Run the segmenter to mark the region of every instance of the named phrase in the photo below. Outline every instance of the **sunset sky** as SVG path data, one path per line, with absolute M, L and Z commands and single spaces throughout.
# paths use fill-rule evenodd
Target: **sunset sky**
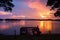
M 46 19 L 57 18 L 59 17 L 54 17 L 54 12 L 56 12 L 56 10 L 51 10 L 50 12 L 50 8 L 52 7 L 48 6 L 49 7 L 46 6 L 47 0 L 13 0 L 13 3 L 15 6 L 12 11 L 13 12 L 7 12 L 3 11 L 3 8 L 0 8 L 0 19 Z M 17 34 L 20 32 L 20 27 L 21 27 L 25 26 L 23 27 L 27 26 L 30 27 L 28 26 L 34 27 L 38 25 L 38 26 L 42 33 L 46 32 L 47 31 L 52 31 L 52 33 L 57 32 L 55 33 L 60 33 L 60 22 L 58 21 L 59 22 L 55 21 L 51 22 L 53 21 L 35 21 L 37 22 L 33 21 L 7 21 L 3 20 L 5 21 L 0 21 L 0 32 L 2 29 L 2 33 L 7 34 L 7 33 L 10 34 L 14 34 L 15 33 L 15 29 Z
M 11 12 L 7 12 L 1 11 L 4 9 L 0 8 L 0 18 L 4 19 L 7 18 L 19 18 L 17 19 L 24 18 L 33 18 L 37 19 L 44 18 L 53 18 L 54 17 L 53 14 L 50 14 L 55 11 L 50 11 L 50 7 L 46 7 L 46 4 L 47 0 L 13 0 L 13 4 L 16 6 L 12 9 L 14 10 L 10 13 Z

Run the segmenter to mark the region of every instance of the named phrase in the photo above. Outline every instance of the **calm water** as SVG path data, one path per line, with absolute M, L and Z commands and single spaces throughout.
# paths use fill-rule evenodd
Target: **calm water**
M 37 27 L 37 24 L 39 28 L 42 33 L 48 33 L 46 32 L 51 31 L 51 33 L 55 33 L 60 34 L 60 21 L 0 21 L 0 33 L 8 35 L 14 35 L 16 29 L 16 34 L 19 34 L 20 32 L 20 28 L 23 27 Z

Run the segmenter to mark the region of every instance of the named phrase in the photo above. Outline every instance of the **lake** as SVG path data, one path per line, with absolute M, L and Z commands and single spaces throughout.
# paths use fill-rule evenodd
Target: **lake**
M 20 28 L 23 27 L 37 27 L 38 26 L 43 35 L 44 34 L 49 32 L 47 31 L 51 31 L 52 34 L 56 34 L 54 33 L 59 34 L 60 34 L 60 21 L 26 21 L 20 20 L 22 21 L 0 21 L 0 32 L 1 34 L 10 35 L 14 35 L 15 34 L 15 30 L 17 35 L 20 34 Z

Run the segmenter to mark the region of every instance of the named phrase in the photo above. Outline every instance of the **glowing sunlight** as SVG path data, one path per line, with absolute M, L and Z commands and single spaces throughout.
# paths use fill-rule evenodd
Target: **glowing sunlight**
M 46 33 L 47 32 L 52 31 L 52 21 L 40 21 L 39 24 L 39 28 L 42 33 Z M 48 18 L 49 14 L 48 12 L 48 16 L 46 13 L 44 17 L 44 14 L 41 15 L 42 20 L 43 19 Z

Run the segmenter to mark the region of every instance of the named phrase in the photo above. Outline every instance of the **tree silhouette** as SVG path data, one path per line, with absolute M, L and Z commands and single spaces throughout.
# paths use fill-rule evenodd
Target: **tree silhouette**
M 0 0 L 0 8 L 1 6 L 4 10 L 5 11 L 10 11 L 11 13 L 13 6 L 14 8 L 14 6 L 13 2 L 12 4 L 13 0 Z
M 56 17 L 60 17 L 60 0 L 48 0 L 47 2 L 47 6 L 51 6 L 51 10 L 55 10 L 53 9 L 57 8 L 56 14 L 55 12 L 54 15 Z

